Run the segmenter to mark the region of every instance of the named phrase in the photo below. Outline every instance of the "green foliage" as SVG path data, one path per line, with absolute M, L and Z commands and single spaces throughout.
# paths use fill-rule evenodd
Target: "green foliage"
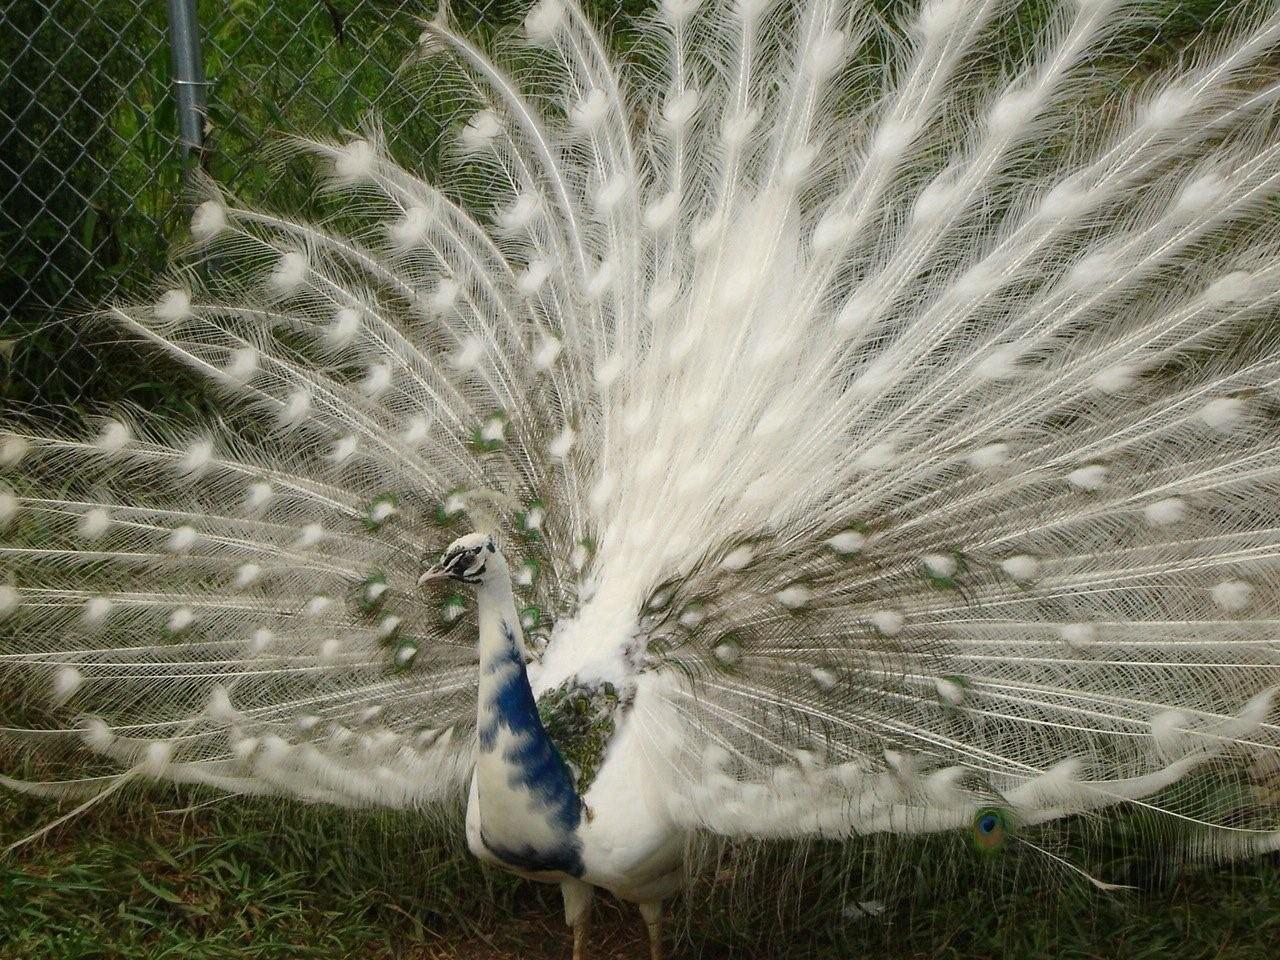
M 558 924 L 558 891 L 482 867 L 463 847 L 459 819 L 433 819 L 423 813 L 353 813 L 292 803 L 246 800 L 208 804 L 208 796 L 173 791 L 145 800 L 132 796 L 106 800 L 86 814 L 0 860 L 0 960 L 160 960 L 292 960 L 305 957 L 374 960 L 444 958 L 559 958 L 568 954 L 568 933 Z M 874 957 L 880 960 L 1167 960 L 1269 960 L 1280 937 L 1280 858 L 1228 868 L 1133 869 L 1142 890 L 1105 895 L 1035 854 L 980 858 L 963 836 L 909 841 L 816 842 L 799 847 L 779 842 L 726 848 L 697 871 L 690 896 L 674 903 L 675 955 L 715 960 L 728 957 L 820 958 Z M 644 933 L 633 908 L 604 902 L 592 934 L 599 956 L 643 956 Z M 0 797 L 0 847 L 47 823 L 57 811 L 48 804 L 4 795 Z M 1056 852 L 1078 861 L 1078 852 L 1059 848 Z

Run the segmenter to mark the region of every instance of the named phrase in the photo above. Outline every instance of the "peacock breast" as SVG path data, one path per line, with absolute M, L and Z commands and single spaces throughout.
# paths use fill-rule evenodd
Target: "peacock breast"
M 595 781 L 618 729 L 624 711 L 631 701 L 611 682 L 585 683 L 573 676 L 558 685 L 542 692 L 536 702 L 538 717 L 547 736 L 571 771 L 578 797 L 585 796 Z

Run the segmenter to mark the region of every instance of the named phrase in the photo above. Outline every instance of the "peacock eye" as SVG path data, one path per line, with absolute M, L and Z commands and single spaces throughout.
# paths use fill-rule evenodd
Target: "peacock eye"
M 972 843 L 981 854 L 992 854 L 1002 848 L 1006 837 L 1008 821 L 1004 813 L 997 808 L 988 808 L 978 812 L 972 823 Z

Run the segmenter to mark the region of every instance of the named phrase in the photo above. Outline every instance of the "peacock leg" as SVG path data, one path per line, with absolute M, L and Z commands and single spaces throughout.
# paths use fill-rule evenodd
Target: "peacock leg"
M 573 926 L 573 945 L 572 960 L 586 960 L 586 950 L 590 913 L 589 907 Z
M 650 960 L 663 960 L 664 953 L 662 941 L 662 900 L 639 904 L 639 908 L 646 925 L 649 939 L 650 953 Z
M 566 923 L 573 929 L 573 960 L 585 960 L 591 908 L 594 891 L 590 885 L 577 880 L 567 880 L 560 884 L 564 903 Z

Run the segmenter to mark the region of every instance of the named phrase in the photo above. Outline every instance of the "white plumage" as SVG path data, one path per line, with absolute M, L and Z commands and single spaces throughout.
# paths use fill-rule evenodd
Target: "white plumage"
M 660 902 L 680 887 L 686 838 L 697 832 L 756 838 L 970 830 L 981 847 L 1012 831 L 1133 801 L 1162 817 L 1189 856 L 1240 856 L 1280 848 L 1280 811 L 1262 801 L 1208 814 L 1199 783 L 1238 781 L 1280 746 L 1272 695 L 1280 681 L 1280 341 L 1275 332 L 1280 237 L 1268 218 L 1280 189 L 1275 84 L 1259 69 L 1280 44 L 1280 14 L 1259 2 L 1172 72 L 1118 94 L 1100 79 L 1108 52 L 1150 12 L 1141 0 L 1078 0 L 1057 5 L 1026 50 L 996 44 L 1015 4 L 1001 0 L 928 0 L 891 25 L 852 0 L 669 0 L 643 22 L 642 54 L 619 62 L 574 4 L 540 0 L 523 24 L 539 83 L 439 20 L 424 27 L 423 56 L 450 57 L 475 94 L 456 130 L 459 186 L 483 177 L 484 195 L 463 201 L 448 170 L 437 187 L 394 163 L 379 135 L 304 144 L 351 205 L 329 223 L 239 208 L 209 183 L 193 217 L 189 268 L 154 303 L 110 309 L 120 329 L 206 378 L 219 416 L 194 432 L 157 418 L 106 416 L 73 437 L 6 423 L 0 436 L 3 676 L 47 698 L 50 711 L 7 718 L 5 744 L 67 765 L 65 783 L 10 787 L 91 796 L 137 777 L 361 807 L 468 803 L 468 839 L 479 856 L 562 886 L 579 951 L 594 886 L 641 903 L 658 952 Z M 458 537 L 436 572 L 446 590 L 419 582 L 422 561 Z M 117 771 L 84 779 L 75 770 L 89 755 Z

